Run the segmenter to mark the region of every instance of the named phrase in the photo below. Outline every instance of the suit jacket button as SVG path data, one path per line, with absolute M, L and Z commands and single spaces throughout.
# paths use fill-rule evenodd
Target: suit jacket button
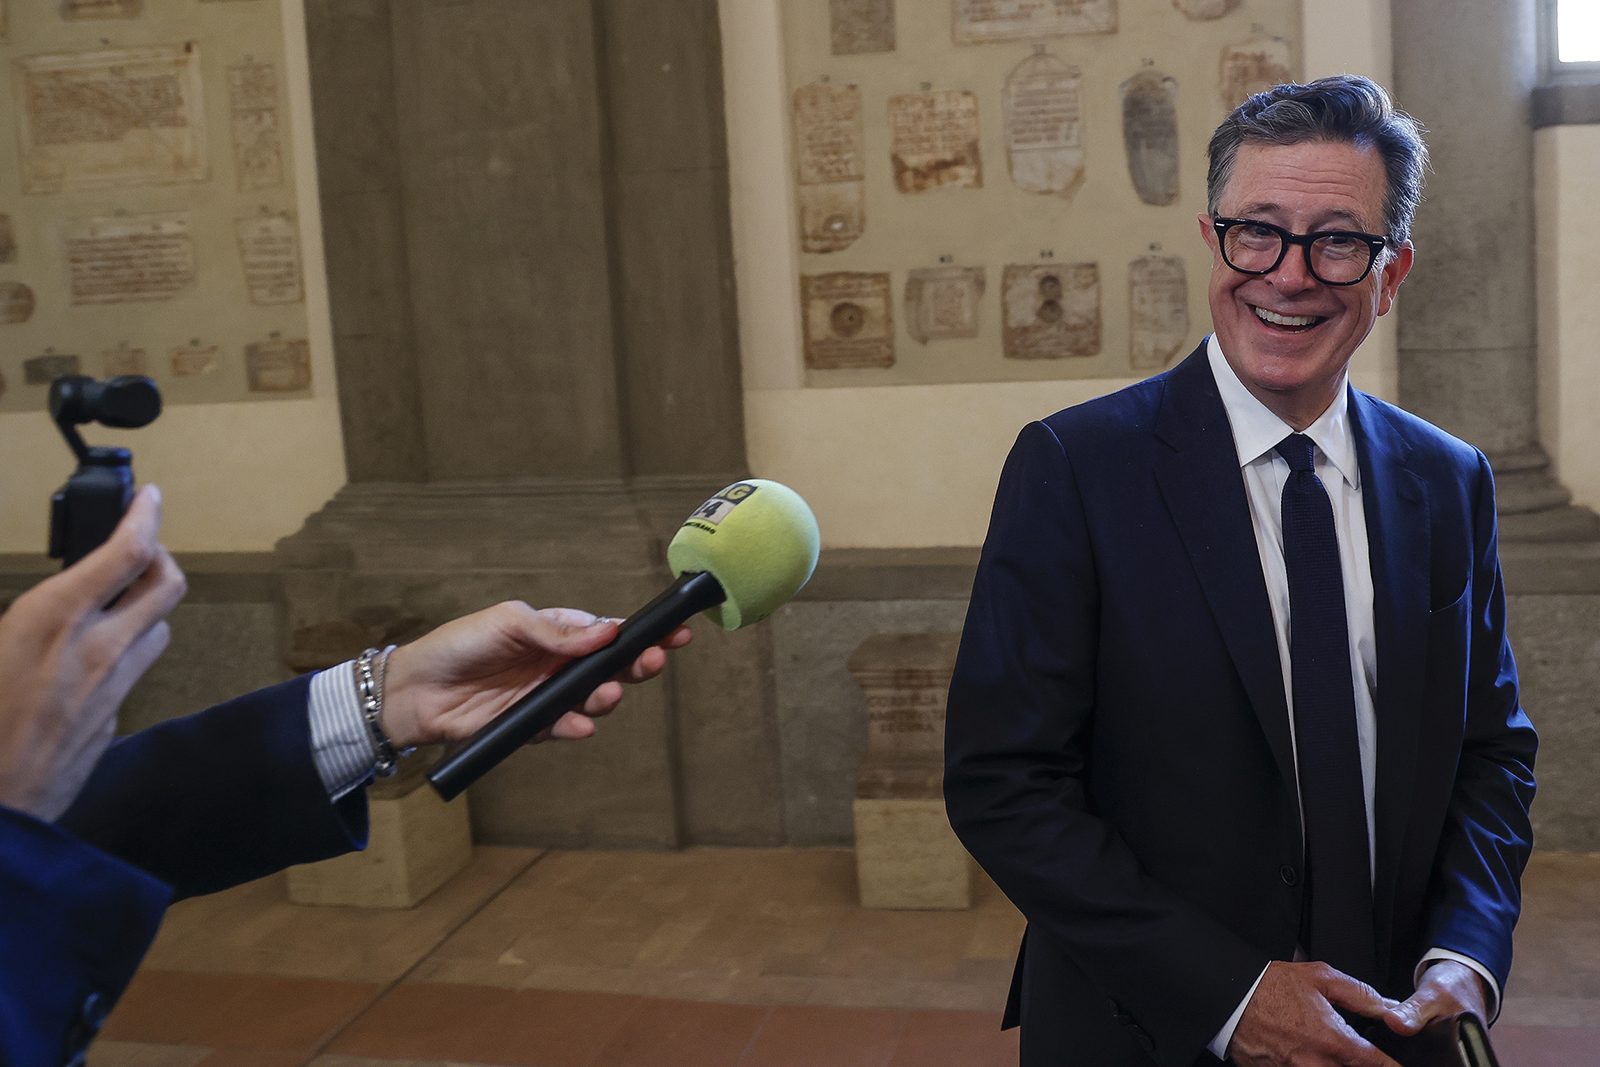
M 1280 867 L 1280 876 L 1285 885 L 1293 887 L 1298 883 L 1298 876 L 1295 868 L 1291 865 L 1284 865 Z
M 1136 1028 L 1136 1040 L 1140 1047 L 1147 1053 L 1152 1053 L 1155 1047 L 1153 1039 L 1142 1029 Z

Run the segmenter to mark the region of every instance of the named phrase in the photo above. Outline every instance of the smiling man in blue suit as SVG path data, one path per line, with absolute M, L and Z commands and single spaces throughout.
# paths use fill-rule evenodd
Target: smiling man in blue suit
M 1020 1024 L 1023 1065 L 1278 1064 L 1391 1065 L 1351 1024 L 1369 1020 L 1403 1034 L 1460 1009 L 1493 1019 L 1507 977 L 1528 849 L 1536 736 L 1521 708 L 1505 623 L 1491 468 L 1478 450 L 1348 384 L 1348 363 L 1412 267 L 1409 233 L 1427 159 L 1417 126 L 1370 80 L 1345 76 L 1263 92 L 1237 108 L 1212 137 L 1204 237 L 1213 255 L 1208 294 L 1216 332 L 1171 372 L 1025 427 L 1002 474 L 950 692 L 945 790 L 952 823 L 966 846 L 1028 918 L 1006 1025 Z

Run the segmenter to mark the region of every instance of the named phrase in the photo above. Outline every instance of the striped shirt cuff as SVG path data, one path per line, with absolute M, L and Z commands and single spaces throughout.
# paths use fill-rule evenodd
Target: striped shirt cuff
M 310 684 L 309 712 L 312 755 L 319 775 L 332 801 L 338 800 L 372 776 L 376 761 L 376 753 L 357 698 L 352 660 L 315 674 Z

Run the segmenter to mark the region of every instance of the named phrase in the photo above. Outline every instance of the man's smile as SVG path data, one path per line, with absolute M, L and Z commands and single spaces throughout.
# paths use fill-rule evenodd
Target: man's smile
M 1249 305 L 1257 318 L 1273 332 L 1296 334 L 1304 333 L 1327 319 L 1325 316 L 1280 314 L 1255 305 Z

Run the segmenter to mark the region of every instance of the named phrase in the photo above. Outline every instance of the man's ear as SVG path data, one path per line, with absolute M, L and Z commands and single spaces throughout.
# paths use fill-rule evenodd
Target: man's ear
M 1413 244 L 1408 239 L 1383 268 L 1380 283 L 1378 314 L 1383 315 L 1388 313 L 1392 308 L 1398 289 L 1413 265 L 1415 253 Z
M 1199 213 L 1197 218 L 1202 238 L 1208 247 L 1216 252 L 1216 236 L 1212 218 L 1207 213 Z

